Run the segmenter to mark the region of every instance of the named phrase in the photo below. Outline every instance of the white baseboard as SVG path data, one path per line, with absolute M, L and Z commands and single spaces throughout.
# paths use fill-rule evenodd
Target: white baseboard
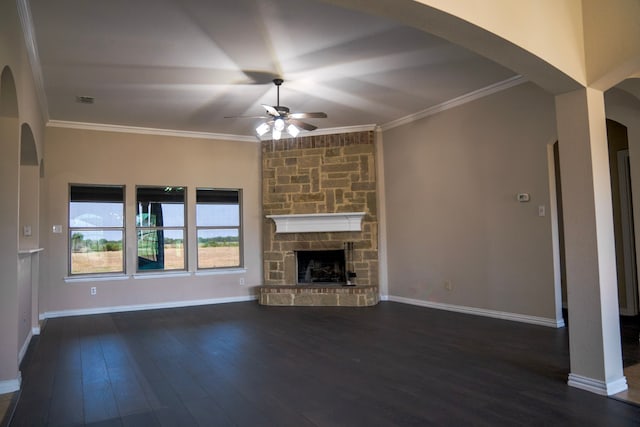
M 32 330 L 32 334 L 33 336 L 40 335 L 41 331 L 41 330 L 40 326 L 36 327 L 33 327 Z
M 555 328 L 561 328 L 565 326 L 564 319 L 556 319 L 540 317 L 500 311 L 463 306 L 427 301 L 389 295 L 388 298 L 389 301 L 397 302 L 425 307 L 481 316 L 526 323 Z
M 622 377 L 614 381 L 607 382 L 590 378 L 575 374 L 569 374 L 568 385 L 577 388 L 601 395 L 608 396 L 627 390 L 628 388 L 626 377 Z
M 382 301 L 389 301 L 389 295 L 381 295 L 383 294 L 379 295 L 379 300 Z
M 19 351 L 18 356 L 18 363 L 19 365 L 22 361 L 25 355 L 32 337 L 34 335 L 30 331 Z
M 20 390 L 21 384 L 21 374 L 19 370 L 18 372 L 18 377 L 15 379 L 10 380 L 0 381 L 0 394 L 12 393 L 13 392 Z
M 41 313 L 39 317 L 42 320 L 53 318 L 75 316 L 98 314 L 104 314 L 122 312 L 136 311 L 156 309 L 175 308 L 204 305 L 240 302 L 256 300 L 258 296 L 251 295 L 247 296 L 219 298 L 200 300 L 179 301 L 151 304 L 145 304 L 121 306 L 101 307 L 73 310 L 50 311 L 50 312 Z

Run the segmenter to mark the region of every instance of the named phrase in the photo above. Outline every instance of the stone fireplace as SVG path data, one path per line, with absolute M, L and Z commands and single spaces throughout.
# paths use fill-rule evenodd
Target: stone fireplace
M 263 166 L 263 211 L 265 215 L 263 227 L 264 286 L 260 287 L 259 299 L 261 304 L 276 305 L 337 305 L 358 306 L 375 305 L 378 301 L 378 274 L 377 207 L 374 134 L 370 131 L 345 134 L 323 135 L 262 142 Z M 349 266 L 345 249 L 349 243 Z M 317 256 L 321 252 L 327 254 L 328 258 Z M 311 267 L 308 259 L 308 255 L 313 255 Z M 349 282 L 356 286 L 344 286 Z

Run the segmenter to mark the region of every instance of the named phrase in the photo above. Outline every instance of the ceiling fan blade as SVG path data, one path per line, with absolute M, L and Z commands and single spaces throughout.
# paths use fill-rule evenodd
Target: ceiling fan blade
M 312 131 L 318 128 L 317 127 L 317 126 L 304 122 L 294 119 L 290 119 L 289 122 L 290 123 L 300 128 L 308 131 Z
M 262 104 L 263 108 L 270 114 L 274 116 L 280 116 L 280 114 L 274 107 L 264 104 Z
M 293 113 L 289 114 L 289 117 L 296 119 L 315 118 L 327 118 L 327 114 L 323 112 L 307 112 L 305 113 Z

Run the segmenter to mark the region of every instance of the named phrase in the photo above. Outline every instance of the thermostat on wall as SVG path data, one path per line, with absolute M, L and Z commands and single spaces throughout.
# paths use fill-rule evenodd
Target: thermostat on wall
M 517 200 L 520 202 L 528 202 L 530 201 L 530 197 L 529 193 L 518 193 L 517 196 Z

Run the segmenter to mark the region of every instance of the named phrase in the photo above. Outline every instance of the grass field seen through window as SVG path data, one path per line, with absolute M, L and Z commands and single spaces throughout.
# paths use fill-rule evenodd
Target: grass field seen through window
M 98 273 L 121 272 L 123 267 L 123 251 L 114 251 L 96 252 L 88 251 L 72 253 L 72 274 L 85 274 Z M 229 246 L 225 247 L 198 247 L 199 268 L 234 267 L 239 266 L 240 262 L 239 250 L 239 246 Z M 165 247 L 165 269 L 167 270 L 184 268 L 183 256 L 184 252 L 175 250 L 175 248 Z

